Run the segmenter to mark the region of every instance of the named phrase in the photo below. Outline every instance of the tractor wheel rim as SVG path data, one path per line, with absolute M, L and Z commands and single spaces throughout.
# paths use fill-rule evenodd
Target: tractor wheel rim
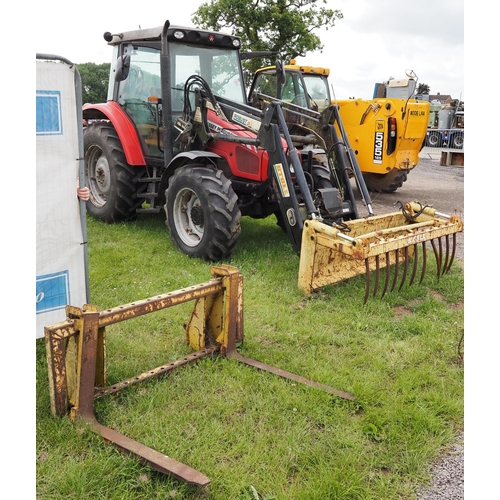
M 111 187 L 109 162 L 100 148 L 95 147 L 90 151 L 89 171 L 87 177 L 92 200 L 95 205 L 102 206 L 107 202 Z
M 179 191 L 176 195 L 173 205 L 173 215 L 176 231 L 184 244 L 190 247 L 194 247 L 198 245 L 203 237 L 204 233 L 204 227 L 203 212 L 201 202 L 195 192 L 190 189 L 186 188 Z

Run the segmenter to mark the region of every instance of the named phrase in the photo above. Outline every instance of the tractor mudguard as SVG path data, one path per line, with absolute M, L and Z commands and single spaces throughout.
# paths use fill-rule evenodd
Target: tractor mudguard
M 110 120 L 118 135 L 124 151 L 126 158 L 128 164 L 134 166 L 142 166 L 146 165 L 141 144 L 135 127 L 121 107 L 115 101 L 107 101 L 109 102 L 98 104 L 85 104 L 83 107 L 83 116 L 84 120 L 102 119 Z
M 204 164 L 210 163 L 211 164 L 216 164 L 221 157 L 215 153 L 203 150 L 197 150 L 195 151 L 185 151 L 176 155 L 167 166 L 162 176 L 158 190 L 159 193 L 164 193 L 168 187 L 168 183 L 171 176 L 174 174 L 175 170 L 187 164 L 192 164 L 198 162 Z M 160 199 L 165 199 L 165 197 Z
M 399 290 L 406 280 L 410 258 L 414 260 L 410 283 L 414 282 L 418 260 L 418 244 L 422 242 L 423 261 L 420 283 L 426 271 L 426 242 L 430 240 L 436 259 L 438 277 L 450 270 L 454 257 L 456 245 L 456 233 L 463 231 L 463 223 L 459 217 L 442 214 L 430 207 L 424 207 L 417 202 L 406 203 L 401 211 L 375 216 L 357 219 L 345 222 L 342 227 L 333 227 L 316 220 L 305 221 L 302 237 L 298 286 L 308 294 L 322 287 L 340 282 L 364 273 L 366 277 L 365 303 L 370 292 L 370 273 L 375 270 L 375 281 L 373 296 L 377 293 L 381 269 L 386 268 L 383 296 L 389 288 L 390 265 L 394 263 L 395 269 L 391 289 L 393 290 L 397 281 L 400 261 L 404 267 Z M 445 238 L 445 246 L 443 250 L 442 236 Z M 454 240 L 449 241 L 450 234 Z

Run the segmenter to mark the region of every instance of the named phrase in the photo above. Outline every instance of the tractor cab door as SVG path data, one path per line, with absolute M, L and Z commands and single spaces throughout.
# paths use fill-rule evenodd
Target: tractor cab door
M 162 135 L 159 130 L 158 113 L 158 105 L 149 98 L 159 99 L 161 95 L 160 53 L 158 49 L 150 47 L 128 44 L 123 49 L 123 54 L 130 57 L 127 77 L 119 82 L 117 101 L 134 123 L 140 136 L 145 156 L 159 157 L 163 156 L 161 140 Z

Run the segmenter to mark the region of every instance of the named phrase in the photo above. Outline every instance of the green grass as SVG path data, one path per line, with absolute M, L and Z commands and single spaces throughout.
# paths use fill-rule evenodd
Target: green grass
M 202 489 L 179 482 L 139 464 L 136 458 L 124 455 L 88 429 L 51 415 L 44 340 L 37 340 L 36 479 L 37 499 L 172 499 L 237 500 L 414 499 L 416 487 L 429 480 L 429 465 L 453 442 L 464 423 L 463 386 L 463 266 L 456 262 L 450 273 L 436 280 L 432 258 L 424 282 L 364 303 L 364 276 L 327 288 L 308 297 L 297 288 L 298 259 L 272 217 L 261 221 L 243 218 L 241 243 L 228 263 L 237 267 L 244 278 L 245 341 L 241 349 L 243 355 L 353 394 L 357 399 L 351 402 L 223 357 L 205 358 L 167 376 L 94 401 L 98 421 L 198 470 L 211 478 L 211 484 Z M 105 309 L 211 280 L 209 263 L 191 259 L 177 251 L 171 241 L 162 216 L 142 216 L 132 223 L 109 225 L 88 218 L 88 230 L 91 303 Z M 107 329 L 107 380 L 110 385 L 190 353 L 182 324 L 189 319 L 193 302 L 113 325 Z

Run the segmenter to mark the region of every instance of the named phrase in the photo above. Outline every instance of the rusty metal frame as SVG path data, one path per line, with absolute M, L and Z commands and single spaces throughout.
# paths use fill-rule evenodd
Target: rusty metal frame
M 243 343 L 243 277 L 234 266 L 211 267 L 212 279 L 204 283 L 102 311 L 91 305 L 84 305 L 82 309 L 71 306 L 66 307 L 67 321 L 45 327 L 51 408 L 53 416 L 62 416 L 69 413 L 72 422 L 81 420 L 89 424 L 92 430 L 124 453 L 138 456 L 141 463 L 176 479 L 200 486 L 210 484 L 210 479 L 200 472 L 99 423 L 95 417 L 94 398 L 117 392 L 131 385 L 153 378 L 159 378 L 175 369 L 215 353 L 219 353 L 253 367 L 309 386 L 318 388 L 345 399 L 355 400 L 353 395 L 243 356 L 237 352 L 237 344 Z M 106 386 L 106 326 L 171 307 L 192 300 L 196 301 L 190 320 L 184 325 L 188 344 L 196 351 L 182 358 L 111 386 Z

